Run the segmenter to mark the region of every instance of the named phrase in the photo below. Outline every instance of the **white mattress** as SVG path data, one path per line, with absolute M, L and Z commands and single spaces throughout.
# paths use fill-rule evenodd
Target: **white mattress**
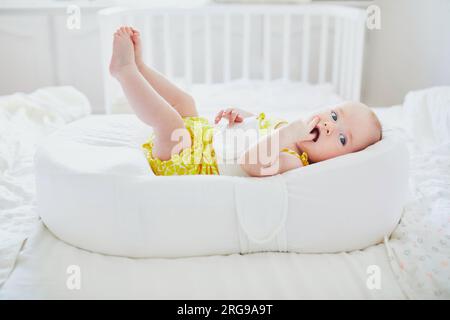
M 390 268 L 384 245 L 375 246 L 363 251 L 356 251 L 351 253 L 325 254 L 263 253 L 243 255 L 237 254 L 222 256 L 197 257 L 176 259 L 132 259 L 108 256 L 92 253 L 72 247 L 56 239 L 42 224 L 26 244 L 13 273 L 2 289 L 0 298 L 49 299 L 215 299 L 325 299 L 333 298 L 342 299 L 399 299 L 404 297 Z M 78 266 L 81 274 L 81 290 L 71 290 L 66 286 L 69 276 L 66 269 L 74 265 Z M 369 277 L 368 268 L 373 265 L 380 267 L 381 285 L 380 289 L 369 289 L 366 284 Z
M 439 241 L 444 241 L 449 229 L 439 218 L 449 219 L 444 213 L 450 201 L 450 188 L 446 188 L 445 180 L 448 175 L 443 169 L 450 159 L 450 152 L 443 149 L 435 157 L 427 153 L 433 166 L 428 168 L 421 165 L 413 166 L 412 170 L 416 193 L 430 193 L 430 204 L 437 204 L 431 208 L 422 210 L 412 199 L 405 212 L 405 218 L 387 246 L 383 244 L 350 253 L 326 254 L 264 253 L 260 254 L 219 256 L 175 259 L 130 259 L 100 255 L 72 247 L 55 238 L 41 223 L 37 223 L 35 231 L 24 244 L 11 273 L 0 264 L 0 271 L 9 276 L 0 290 L 0 299 L 19 298 L 139 298 L 172 298 L 241 299 L 271 298 L 275 299 L 310 298 L 342 298 L 353 299 L 423 297 L 433 297 L 437 292 L 443 297 L 449 297 L 449 286 L 448 274 L 424 285 L 422 279 L 429 267 L 436 271 L 446 270 L 441 264 L 449 255 L 444 244 L 439 245 Z M 403 122 L 402 110 L 397 107 L 376 110 L 385 126 L 398 125 Z M 66 285 L 69 275 L 66 268 L 74 265 L 80 266 L 81 275 L 81 290 L 69 290 Z M 381 289 L 369 290 L 366 284 L 369 278 L 368 268 L 372 266 L 378 266 L 381 277 Z M 412 239 L 420 233 L 429 235 L 417 242 Z M 426 249 L 432 245 L 440 251 L 438 256 L 434 250 Z M 419 254 L 426 255 L 425 266 Z M 435 226 L 440 228 L 439 234 L 427 230 L 436 230 Z M 411 97 L 411 100 L 425 102 L 417 97 Z M 315 101 L 305 101 L 313 107 Z M 427 221 L 427 229 L 423 227 L 423 220 Z M 423 241 L 427 248 L 419 248 Z M 229 94 L 224 89 L 222 97 Z M 418 164 L 422 159 L 414 157 Z M 435 234 L 432 243 L 428 240 Z M 285 113 L 293 112 L 290 107 Z M 0 193 L 0 202 L 4 199 Z M 216 98 L 220 102 L 220 94 Z M 330 100 L 337 98 L 329 96 Z

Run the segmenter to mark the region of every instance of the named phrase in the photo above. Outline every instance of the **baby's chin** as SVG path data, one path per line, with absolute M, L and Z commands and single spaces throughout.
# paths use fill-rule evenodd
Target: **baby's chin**
M 331 154 L 328 154 L 327 150 L 323 150 L 322 146 L 319 143 L 311 141 L 301 141 L 303 142 L 298 142 L 297 145 L 302 152 L 306 152 L 311 163 L 316 162 L 318 162 L 333 158 L 335 156 Z
M 301 142 L 297 142 L 297 147 L 302 151 L 300 152 L 305 152 L 308 154 L 308 158 L 310 159 L 315 158 L 317 145 L 315 147 L 316 142 L 310 141 L 299 141 Z

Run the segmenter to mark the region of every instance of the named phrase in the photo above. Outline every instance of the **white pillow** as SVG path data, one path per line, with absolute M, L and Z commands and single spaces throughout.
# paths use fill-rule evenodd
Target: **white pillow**
M 112 115 L 108 116 L 92 116 L 72 123 L 50 136 L 40 147 L 35 155 L 38 212 L 49 229 L 61 239 L 77 247 L 106 254 L 134 257 L 178 257 L 263 251 L 334 252 L 361 249 L 381 241 L 393 231 L 401 215 L 408 182 L 408 153 L 400 135 L 393 130 L 379 142 L 365 150 L 308 166 L 269 178 L 255 178 L 224 176 L 186 176 L 160 177 L 154 176 L 140 147 L 150 134 L 151 128 L 143 124 L 133 115 Z

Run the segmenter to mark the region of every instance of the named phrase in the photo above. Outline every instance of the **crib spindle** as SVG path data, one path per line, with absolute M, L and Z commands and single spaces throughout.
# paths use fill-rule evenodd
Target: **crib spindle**
M 283 77 L 286 81 L 290 79 L 290 38 L 291 30 L 290 32 L 291 24 L 291 15 L 287 13 L 284 17 L 283 22 Z
M 154 58 L 152 42 L 152 34 L 151 21 L 153 21 L 151 16 L 144 20 L 144 32 L 143 36 L 144 38 L 142 42 L 143 44 L 143 52 L 144 60 L 151 66 L 155 65 L 154 64 Z
M 264 36 L 263 42 L 264 48 L 263 46 L 264 75 L 264 79 L 266 82 L 270 81 L 271 77 L 271 23 L 270 16 L 266 13 L 263 17 L 263 24 L 264 22 L 263 29 L 263 38 Z
M 242 74 L 244 79 L 249 79 L 249 69 L 250 39 L 250 18 L 249 14 L 244 14 L 244 28 L 243 33 L 244 31 L 243 38 L 243 70 Z
M 191 37 L 192 33 L 191 26 L 191 18 L 190 14 L 185 14 L 184 17 L 184 47 L 185 51 L 184 54 L 184 58 L 185 78 L 187 79 L 188 83 L 192 83 L 193 78 L 192 73 L 192 46 Z
M 211 23 L 210 16 L 209 14 L 205 14 L 204 18 L 205 30 L 205 62 L 205 80 L 206 84 L 211 84 L 212 82 L 212 72 L 211 65 L 212 61 L 211 54 Z
M 321 21 L 322 19 L 321 24 L 320 47 L 319 68 L 319 73 L 318 82 L 321 83 L 325 83 L 326 80 L 327 62 L 328 38 L 328 32 L 329 34 L 328 25 L 328 15 L 323 15 Z
M 164 13 L 163 18 L 163 32 L 164 42 L 163 40 L 164 46 L 164 53 L 165 57 L 164 62 L 164 70 L 167 77 L 172 78 L 172 55 L 170 41 L 170 28 L 169 15 Z
M 305 83 L 309 81 L 309 60 L 310 48 L 309 50 L 310 44 L 310 16 L 308 15 L 304 15 L 303 18 L 303 26 L 302 31 L 303 35 L 302 42 L 302 66 L 301 81 Z
M 339 17 L 335 17 L 334 32 L 334 37 L 333 41 L 334 45 L 333 52 L 333 64 L 332 77 L 332 81 L 334 88 L 335 91 L 339 90 L 338 89 L 339 73 L 340 69 L 339 67 L 340 57 L 341 35 L 342 25 L 341 20 Z
M 112 82 L 110 73 L 109 68 L 109 63 L 112 53 L 111 39 L 111 35 L 115 32 L 116 28 L 115 23 L 115 19 L 108 19 L 108 17 L 100 16 L 100 23 L 102 27 L 100 30 L 100 38 L 102 49 L 102 63 L 104 87 L 104 91 L 105 111 L 108 114 L 112 112 L 113 94 L 114 86 L 117 85 L 116 82 Z
M 230 55 L 231 50 L 230 31 L 230 16 L 229 14 L 225 14 L 224 19 L 224 66 L 223 64 L 224 69 L 223 71 L 224 77 L 224 82 L 228 82 L 231 80 L 231 76 Z
M 347 98 L 347 99 L 351 99 L 352 97 L 352 92 L 351 92 L 353 84 L 354 65 L 354 61 L 355 39 L 355 32 L 354 34 L 355 27 L 355 23 L 356 22 L 352 21 L 349 24 L 349 31 L 348 29 L 349 37 L 349 41 L 348 48 L 349 52 L 347 56 L 347 67 L 346 84 L 344 94 Z
M 355 51 L 355 61 L 353 87 L 352 99 L 356 101 L 360 99 L 361 86 L 362 66 L 362 61 L 364 52 L 365 30 L 365 18 L 363 14 L 361 18 L 356 24 Z
M 343 31 L 343 35 L 341 47 L 341 54 L 340 56 L 341 60 L 340 62 L 341 68 L 339 84 L 339 88 L 338 92 L 344 99 L 348 99 L 346 98 L 344 89 L 346 84 L 345 83 L 345 82 L 347 78 L 348 71 L 347 67 L 348 57 L 348 39 L 349 41 L 348 32 L 348 21 L 344 20 L 342 25 Z
M 134 17 L 130 14 L 126 14 L 123 18 L 123 25 L 128 26 L 135 27 L 134 22 Z

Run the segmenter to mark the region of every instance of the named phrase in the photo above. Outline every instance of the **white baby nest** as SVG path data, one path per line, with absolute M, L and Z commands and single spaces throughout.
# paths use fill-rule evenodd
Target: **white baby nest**
M 70 124 L 51 135 L 40 147 L 35 155 L 38 212 L 49 229 L 61 239 L 75 246 L 100 253 L 133 257 L 177 257 L 262 251 L 335 252 L 359 249 L 378 243 L 395 228 L 401 215 L 407 189 L 408 175 L 408 151 L 397 131 L 388 132 L 382 141 L 362 151 L 312 165 L 269 178 L 256 178 L 221 176 L 184 176 L 162 177 L 154 176 L 140 147 L 152 130 L 133 115 L 89 116 Z

